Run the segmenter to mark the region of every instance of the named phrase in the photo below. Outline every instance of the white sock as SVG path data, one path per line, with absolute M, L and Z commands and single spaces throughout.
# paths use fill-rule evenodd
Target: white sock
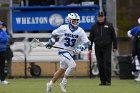
M 65 78 L 63 78 L 62 81 L 63 84 L 66 84 L 67 83 L 67 79 Z
M 48 83 L 52 86 L 55 84 L 52 82 L 52 80 Z
M 140 79 L 140 74 L 139 72 L 138 78 Z

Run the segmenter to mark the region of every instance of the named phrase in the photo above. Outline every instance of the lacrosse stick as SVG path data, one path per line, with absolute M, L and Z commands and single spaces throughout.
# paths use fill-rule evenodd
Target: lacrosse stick
M 34 48 L 41 47 L 45 47 L 45 44 L 44 43 L 39 41 L 39 39 L 34 38 L 30 43 L 31 47 Z
M 40 40 L 35 38 L 30 42 L 32 43 L 30 43 L 32 48 L 41 47 L 45 47 L 45 43 L 38 41 Z M 51 47 L 61 49 L 69 51 L 71 51 L 76 52 L 73 50 L 71 50 L 59 47 L 55 46 L 51 46 Z

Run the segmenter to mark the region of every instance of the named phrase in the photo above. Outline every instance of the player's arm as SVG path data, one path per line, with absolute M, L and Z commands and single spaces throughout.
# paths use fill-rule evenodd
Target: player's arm
M 47 46 L 45 47 L 50 49 L 52 45 L 53 46 L 55 44 L 57 37 L 58 39 L 61 34 L 61 29 L 64 27 L 62 26 L 58 27 L 57 29 L 53 30 L 52 35 L 48 41 L 46 45 Z
M 4 30 L 1 34 L 3 35 L 0 35 L 0 41 L 1 43 L 9 41 L 8 40 L 8 36 L 6 32 Z
M 52 34 L 52 35 L 48 41 L 46 45 L 46 48 L 50 48 L 48 49 L 53 48 L 51 47 L 55 44 L 57 36 L 58 36 L 56 32 L 57 32 L 57 29 L 53 31 Z
M 137 26 L 133 28 L 127 32 L 128 37 L 132 38 L 138 33 L 136 32 L 140 30 L 137 30 L 140 28 Z
M 91 44 L 91 42 L 89 41 L 87 42 L 83 44 L 82 45 L 86 48 L 84 49 L 88 49 Z
M 86 34 L 84 30 L 83 30 L 81 34 L 81 41 L 84 43 L 80 44 L 86 49 L 90 47 L 89 46 L 91 45 L 91 43 Z
M 50 39 L 48 41 L 46 45 L 46 48 L 50 48 L 48 49 L 53 48 L 51 47 L 55 44 L 57 36 L 56 35 L 52 35 Z
M 83 44 L 78 45 L 75 50 L 75 53 L 80 54 L 82 50 L 83 52 L 84 50 L 88 49 L 91 44 L 91 42 L 89 41 Z

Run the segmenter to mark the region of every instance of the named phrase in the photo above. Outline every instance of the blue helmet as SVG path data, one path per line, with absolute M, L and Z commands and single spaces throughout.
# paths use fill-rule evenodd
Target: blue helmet
M 77 27 L 79 26 L 80 18 L 80 16 L 76 13 L 69 13 L 67 17 L 68 19 L 68 21 L 72 26 Z

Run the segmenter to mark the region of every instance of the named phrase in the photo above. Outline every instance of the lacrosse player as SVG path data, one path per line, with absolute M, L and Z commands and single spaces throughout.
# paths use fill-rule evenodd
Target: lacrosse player
M 60 84 L 60 86 L 62 93 L 66 93 L 67 77 L 68 79 L 68 77 L 76 67 L 76 64 L 72 56 L 76 53 L 77 54 L 78 54 L 86 49 L 90 46 L 90 41 L 89 41 L 87 36 L 84 30 L 80 27 L 79 26 L 80 18 L 78 14 L 76 13 L 69 13 L 67 17 L 69 24 L 62 25 L 56 29 L 52 32 L 52 36 L 51 37 L 46 45 L 46 48 L 51 48 L 51 46 L 55 44 L 56 38 L 59 38 L 58 45 L 60 47 L 65 49 L 59 49 L 58 53 L 60 57 L 60 67 L 55 73 L 52 79 L 47 84 L 47 93 L 51 93 L 51 90 L 55 82 L 64 74 L 64 76 Z M 68 50 L 72 50 L 73 51 L 68 51 Z
M 140 18 L 138 18 L 138 23 L 139 25 L 133 28 L 127 32 L 128 37 L 133 38 L 140 30 Z
M 132 50 L 132 56 L 135 61 L 135 57 L 136 55 L 139 61 L 140 64 L 140 18 L 138 18 L 138 23 L 139 25 L 133 28 L 127 32 L 128 37 L 132 38 L 133 40 L 133 50 L 132 48 L 133 52 Z M 138 78 L 135 79 L 135 81 L 140 82 L 140 74 L 139 72 Z

